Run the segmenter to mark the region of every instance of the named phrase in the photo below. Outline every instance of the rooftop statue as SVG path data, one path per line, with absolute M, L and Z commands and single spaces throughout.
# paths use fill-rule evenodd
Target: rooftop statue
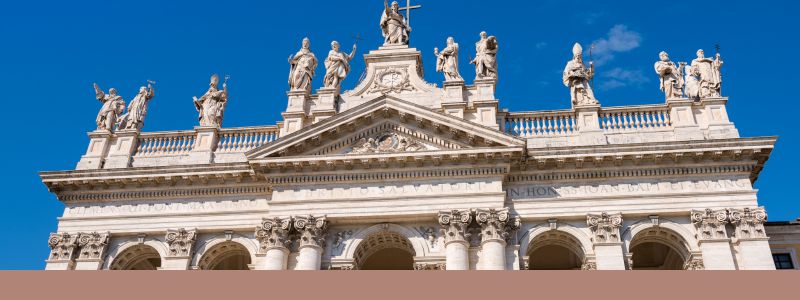
M 148 106 L 150 101 L 154 96 L 154 90 L 153 86 L 154 82 L 148 81 L 147 87 L 141 86 L 139 92 L 129 104 L 127 113 L 122 116 L 119 120 L 119 124 L 118 129 L 123 130 L 141 130 L 144 125 L 144 120 L 147 114 Z
M 288 61 L 290 65 L 289 84 L 290 90 L 295 91 L 306 91 L 310 92 L 312 88 L 312 80 L 319 62 L 310 49 L 310 41 L 308 38 L 304 38 L 302 42 L 302 48 L 295 54 L 289 57 Z
M 691 65 L 696 71 L 699 77 L 699 98 L 716 97 L 720 97 L 721 85 L 722 82 L 721 77 L 721 69 L 723 62 L 719 53 L 717 53 L 715 59 L 706 58 L 704 54 L 704 50 L 701 49 L 697 51 L 697 58 L 692 61 Z
M 193 97 L 196 110 L 199 112 L 199 120 L 200 126 L 220 127 L 222 124 L 228 96 L 227 85 L 228 76 L 222 84 L 222 90 L 218 90 L 219 79 L 218 75 L 215 74 L 211 77 L 208 91 L 204 95 L 199 98 Z
M 434 53 L 437 57 L 437 72 L 443 73 L 445 77 L 445 81 L 463 81 L 458 69 L 458 53 L 459 47 L 457 43 L 455 43 L 453 37 L 447 37 L 447 46 L 440 52 L 438 48 L 434 48 Z
M 350 71 L 350 62 L 354 57 L 356 50 L 356 45 L 353 45 L 352 51 L 349 55 L 340 51 L 340 45 L 336 40 L 331 43 L 332 50 L 329 53 L 324 63 L 326 68 L 326 73 L 323 80 L 325 88 L 340 88 L 342 82 L 346 77 Z
M 96 97 L 103 105 L 96 118 L 97 129 L 113 132 L 117 119 L 123 112 L 125 108 L 125 103 L 122 97 L 117 94 L 117 90 L 112 87 L 106 95 L 95 82 L 94 87 L 96 93 Z
M 684 80 L 682 72 L 686 63 L 680 63 L 680 66 L 676 66 L 674 62 L 670 61 L 669 56 L 667 52 L 662 51 L 659 55 L 660 60 L 656 62 L 654 67 L 656 72 L 660 78 L 660 88 L 665 94 L 667 100 L 672 99 L 682 98 L 682 92 L 684 84 Z
M 476 66 L 476 78 L 480 79 L 489 78 L 497 78 L 497 62 L 496 58 L 499 46 L 496 37 L 492 36 L 487 37 L 487 33 L 485 31 L 480 33 L 480 39 L 476 44 L 476 57 L 470 62 Z
M 570 87 L 572 105 L 576 106 L 589 105 L 594 105 L 599 104 L 594 95 L 590 82 L 594 75 L 594 70 L 592 62 L 588 69 L 584 64 L 582 58 L 582 48 L 580 44 L 576 43 L 573 48 L 573 59 L 568 62 L 564 70 L 562 79 L 565 86 Z
M 397 1 L 393 1 L 389 7 L 388 0 L 385 0 L 384 6 L 385 6 L 381 19 L 380 24 L 385 41 L 384 40 L 384 45 L 407 45 L 409 42 L 409 33 L 412 31 L 405 17 L 400 12 L 400 8 Z

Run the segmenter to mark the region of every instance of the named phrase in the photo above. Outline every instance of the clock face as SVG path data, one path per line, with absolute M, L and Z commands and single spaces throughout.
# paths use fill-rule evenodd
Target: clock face
M 399 86 L 402 82 L 402 78 L 401 74 L 392 72 L 393 73 L 388 73 L 384 75 L 381 79 L 381 83 L 385 86 L 391 87 L 395 87 Z

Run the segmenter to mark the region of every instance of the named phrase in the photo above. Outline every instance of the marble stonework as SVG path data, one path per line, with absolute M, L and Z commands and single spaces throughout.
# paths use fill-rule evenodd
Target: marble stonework
M 213 269 L 233 253 L 243 260 L 230 263 L 256 270 L 362 269 L 372 256 L 387 248 L 412 255 L 408 269 L 427 270 L 529 269 L 543 264 L 537 251 L 559 246 L 574 256 L 572 269 L 601 270 L 641 268 L 641 258 L 654 243 L 671 248 L 673 255 L 663 259 L 682 269 L 773 269 L 765 214 L 753 186 L 775 146 L 775 137 L 742 137 L 726 113 L 727 98 L 719 95 L 721 59 L 698 58 L 693 64 L 704 92 L 695 99 L 684 92 L 683 64 L 671 63 L 665 52 L 656 66 L 667 99 L 664 104 L 602 107 L 591 90 L 592 67 L 583 63 L 581 45 L 574 46 L 573 58 L 565 68 L 563 105 L 573 108 L 555 111 L 509 112 L 501 109 L 495 91 L 498 78 L 496 38 L 483 32 L 473 54 L 477 75 L 470 85 L 463 80 L 457 61 L 459 46 L 450 38 L 445 49 L 425 54 L 410 46 L 409 9 L 386 3 L 380 24 L 385 43 L 363 56 L 366 64 L 362 81 L 342 92 L 340 82 L 351 72 L 349 62 L 355 54 L 341 52 L 336 42 L 325 61 L 326 75 L 317 92 L 312 92 L 318 62 L 307 39 L 292 57 L 286 108 L 278 125 L 237 128 L 221 128 L 228 87 L 217 88 L 219 77 L 213 76 L 208 92 L 195 101 L 201 125 L 185 131 L 141 132 L 149 100 L 154 96 L 152 87 L 143 89 L 123 116 L 124 101 L 112 91 L 107 95 L 97 88 L 97 98 L 104 104 L 86 150 L 75 170 L 40 173 L 43 183 L 67 207 L 48 243 L 52 250 L 46 269 Z M 422 59 L 436 59 L 445 79 L 441 84 L 424 81 Z M 119 116 L 122 127 L 113 125 Z

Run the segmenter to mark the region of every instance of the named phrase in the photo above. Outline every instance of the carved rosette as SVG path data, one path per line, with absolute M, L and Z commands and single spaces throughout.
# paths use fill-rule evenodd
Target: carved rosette
M 194 230 L 188 231 L 183 228 L 176 230 L 168 230 L 166 235 L 165 240 L 169 247 L 168 257 L 188 257 L 192 256 L 193 246 L 196 239 L 197 232 Z
M 477 209 L 475 217 L 477 222 L 481 227 L 481 243 L 484 243 L 488 241 L 501 241 L 505 242 L 519 229 L 520 225 L 519 217 L 512 218 L 509 214 L 508 208 L 498 210 L 494 209 L 482 210 L 484 209 Z
M 51 249 L 50 257 L 49 259 L 54 261 L 65 260 L 72 260 L 74 257 L 74 251 L 77 247 L 77 236 L 71 235 L 67 233 L 52 233 L 49 238 L 48 243 Z
M 595 244 L 602 243 L 620 243 L 620 234 L 619 230 L 622 223 L 622 215 L 618 213 L 613 215 L 604 212 L 599 215 L 588 214 L 587 219 L 587 224 L 590 228 L 593 234 L 592 240 Z
M 80 248 L 79 255 L 79 259 L 102 259 L 104 255 L 108 245 L 110 234 L 108 233 L 99 233 L 95 232 L 91 233 L 80 233 L 77 242 Z
M 328 224 L 326 216 L 320 217 L 308 216 L 306 217 L 294 217 L 294 227 L 298 232 L 300 236 L 299 239 L 299 247 L 309 246 L 320 247 L 325 247 L 325 238 L 327 231 Z
M 469 210 L 453 210 L 451 211 L 444 211 L 440 212 L 438 218 L 439 222 L 442 227 L 442 232 L 444 236 L 446 245 L 452 242 L 467 242 L 472 234 L 469 231 L 469 226 L 472 220 L 472 216 Z
M 277 248 L 284 248 L 288 249 L 291 243 L 291 239 L 289 237 L 289 232 L 292 227 L 292 219 L 288 217 L 282 218 L 276 217 L 272 219 L 263 218 L 261 226 L 257 227 L 255 233 L 256 238 L 259 242 L 261 254 L 270 249 Z
M 704 240 L 727 239 L 727 235 L 725 227 L 728 221 L 728 215 L 726 210 L 715 210 L 707 209 L 702 211 L 692 211 L 691 215 L 691 219 L 697 231 L 696 236 L 700 241 Z
M 735 227 L 735 235 L 739 240 L 754 239 L 762 239 L 767 238 L 764 226 L 764 224 L 767 220 L 767 215 L 764 208 L 745 208 L 743 209 L 733 209 L 729 211 L 729 220 Z

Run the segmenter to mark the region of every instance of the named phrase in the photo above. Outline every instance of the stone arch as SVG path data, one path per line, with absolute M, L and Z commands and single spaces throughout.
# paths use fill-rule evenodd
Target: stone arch
M 531 242 L 540 235 L 553 230 L 565 233 L 575 239 L 580 245 L 580 249 L 582 253 L 587 256 L 593 255 L 593 244 L 590 238 L 581 230 L 569 224 L 559 222 L 554 230 L 551 228 L 549 223 L 538 224 L 527 231 L 520 239 L 520 249 L 524 249 L 525 253 L 529 252 L 531 246 Z
M 694 234 L 683 226 L 672 220 L 663 218 L 658 220 L 658 225 L 657 225 L 649 219 L 640 220 L 632 224 L 623 232 L 621 237 L 624 243 L 626 252 L 630 250 L 632 246 L 631 243 L 635 237 L 643 232 L 655 229 L 668 230 L 680 237 L 685 248 L 690 252 L 700 252 L 699 244 Z
M 642 220 L 630 226 L 622 235 L 625 245 L 626 252 L 629 253 L 628 268 L 635 269 L 635 265 L 639 259 L 637 255 L 646 255 L 649 259 L 658 254 L 653 253 L 633 251 L 638 247 L 645 248 L 640 251 L 660 252 L 659 256 L 663 255 L 664 264 L 656 264 L 668 269 L 683 269 L 686 263 L 700 253 L 696 240 L 686 228 L 673 221 L 667 220 L 659 220 L 657 224 L 649 220 Z M 673 256 L 677 253 L 677 258 Z M 671 251 L 675 253 L 671 255 Z
M 191 265 L 199 269 L 202 269 L 208 265 L 213 263 L 222 253 L 209 253 L 212 251 L 227 244 L 230 249 L 235 251 L 236 245 L 242 248 L 238 249 L 246 251 L 250 259 L 251 264 L 255 262 L 258 249 L 258 247 L 253 240 L 245 236 L 238 234 L 230 235 L 230 238 L 224 234 L 213 236 L 196 245 Z
M 538 250 L 555 247 L 559 247 L 565 249 L 576 258 L 575 267 L 579 268 L 594 256 L 592 244 L 590 239 L 585 233 L 571 225 L 563 223 L 557 223 L 554 230 L 549 223 L 545 224 L 539 224 L 528 230 L 520 240 L 520 248 L 523 252 L 522 255 L 527 258 Z
M 408 240 L 412 249 L 416 257 L 425 256 L 429 256 L 431 250 L 426 240 L 421 233 L 416 230 L 400 225 L 386 223 L 388 224 L 378 224 L 356 232 L 352 237 L 345 242 L 346 246 L 344 252 L 344 259 L 356 260 L 356 251 L 359 245 L 363 242 L 370 236 L 376 233 L 387 232 L 392 232 L 398 234 Z
M 131 238 L 129 239 L 109 248 L 104 265 L 104 269 L 113 270 L 117 270 L 121 269 L 123 259 L 122 255 L 126 256 L 131 253 L 142 249 L 134 249 L 138 247 L 147 247 L 154 250 L 158 255 L 160 260 L 167 256 L 168 249 L 164 243 L 158 240 L 152 239 L 141 242 L 137 240 L 139 238 Z

